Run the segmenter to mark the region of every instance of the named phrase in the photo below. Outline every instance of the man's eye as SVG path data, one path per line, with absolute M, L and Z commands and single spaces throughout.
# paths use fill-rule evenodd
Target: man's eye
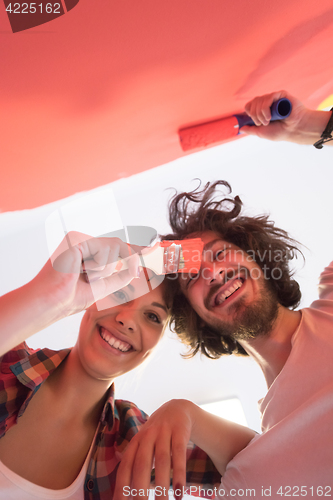
M 218 250 L 215 254 L 214 260 L 221 261 L 223 261 L 225 257 L 226 253 L 226 251 L 224 250 Z
M 189 274 L 188 277 L 186 284 L 186 288 L 187 287 L 198 278 L 199 274 L 199 273 L 195 274 Z

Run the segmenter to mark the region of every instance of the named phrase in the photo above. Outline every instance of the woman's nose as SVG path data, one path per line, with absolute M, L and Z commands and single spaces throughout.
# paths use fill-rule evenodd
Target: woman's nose
M 133 332 L 135 331 L 137 326 L 137 322 L 135 316 L 135 312 L 133 309 L 124 307 L 124 309 L 118 313 L 116 317 L 116 321 L 119 325 L 122 328 L 127 331 Z

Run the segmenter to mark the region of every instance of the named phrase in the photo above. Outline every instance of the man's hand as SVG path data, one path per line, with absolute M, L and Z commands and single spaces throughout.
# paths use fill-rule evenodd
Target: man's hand
M 206 454 L 204 460 L 211 462 L 215 465 L 217 478 L 223 475 L 230 460 L 247 445 L 255 437 L 255 432 L 248 428 L 208 413 L 190 401 L 184 400 L 173 400 L 166 403 L 157 410 L 131 441 L 124 454 L 118 470 L 114 500 L 124 499 L 124 491 L 134 490 L 138 493 L 140 489 L 146 493 L 150 486 L 151 470 L 155 467 L 155 488 L 159 487 L 159 492 L 165 492 L 164 498 L 166 498 L 170 483 L 170 472 L 172 467 L 172 484 L 174 492 L 181 494 L 186 486 L 186 474 L 187 446 L 190 440 Z M 203 468 L 201 460 L 200 470 L 189 470 L 200 474 L 206 468 L 207 462 Z
M 150 486 L 152 468 L 155 467 L 155 487 L 160 487 L 160 491 L 166 492 L 161 498 L 168 498 L 168 492 L 170 485 L 170 472 L 172 466 L 173 472 L 173 490 L 182 491 L 186 484 L 186 459 L 187 445 L 190 439 L 192 427 L 191 406 L 195 406 L 191 402 L 183 400 L 173 400 L 164 404 L 154 413 L 131 441 L 123 457 L 118 470 L 115 491 L 114 500 L 120 500 L 124 498 L 124 486 L 137 491 L 142 490 L 146 493 Z M 148 498 L 145 496 L 140 496 L 140 498 Z
M 257 97 L 246 104 L 245 109 L 246 113 L 251 117 L 256 126 L 250 126 L 242 127 L 241 131 L 251 135 L 255 135 L 261 138 L 277 141 L 288 141 L 300 144 L 312 144 L 319 139 L 330 117 L 330 112 L 312 110 L 307 108 L 296 98 L 285 91 L 279 91 Z M 273 103 L 282 98 L 288 98 L 292 105 L 292 111 L 289 117 L 283 120 L 270 122 L 271 115 L 270 108 Z

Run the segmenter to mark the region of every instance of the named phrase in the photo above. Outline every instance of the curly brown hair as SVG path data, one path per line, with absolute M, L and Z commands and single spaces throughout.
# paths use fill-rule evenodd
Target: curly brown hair
M 220 235 L 226 242 L 234 244 L 249 254 L 264 271 L 265 276 L 278 301 L 282 306 L 294 309 L 298 306 L 301 298 L 300 286 L 292 277 L 294 271 L 290 269 L 289 262 L 299 254 L 303 255 L 298 247 L 299 243 L 290 237 L 287 232 L 275 226 L 266 215 L 251 217 L 241 215 L 242 202 L 238 196 L 233 197 L 217 196 L 219 186 L 226 188 L 231 194 L 231 186 L 225 181 L 217 181 L 213 183 L 207 183 L 204 188 L 200 190 L 201 182 L 196 190 L 176 194 L 169 203 L 169 220 L 173 233 L 161 237 L 166 240 L 179 240 L 187 238 L 191 235 L 206 231 L 212 231 Z M 182 292 L 178 280 L 167 279 L 167 285 L 173 296 L 171 311 L 171 320 L 172 330 L 176 332 L 182 342 L 189 346 L 190 350 L 186 357 L 192 357 L 199 351 L 209 358 L 216 359 L 225 354 L 234 354 L 247 355 L 247 353 L 237 340 L 223 334 L 204 322 L 193 309 Z M 272 255 L 280 255 L 279 259 L 272 259 Z M 279 278 L 275 278 L 277 269 Z

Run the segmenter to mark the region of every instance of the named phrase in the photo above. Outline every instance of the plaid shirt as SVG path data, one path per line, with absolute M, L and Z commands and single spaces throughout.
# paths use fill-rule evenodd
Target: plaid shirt
M 117 470 L 120 461 L 128 443 L 149 417 L 131 402 L 114 399 L 114 384 L 109 388 L 108 397 L 101 415 L 98 429 L 87 470 L 84 486 L 84 500 L 110 500 L 113 494 Z M 0 439 L 17 422 L 17 418 L 23 414 L 31 399 L 48 376 L 56 369 L 69 353 L 70 349 L 55 351 L 49 349 L 33 350 L 23 343 L 0 358 Z M 200 448 L 194 447 L 188 451 L 187 472 L 187 484 L 209 488 L 220 481 L 220 476 L 208 456 Z

